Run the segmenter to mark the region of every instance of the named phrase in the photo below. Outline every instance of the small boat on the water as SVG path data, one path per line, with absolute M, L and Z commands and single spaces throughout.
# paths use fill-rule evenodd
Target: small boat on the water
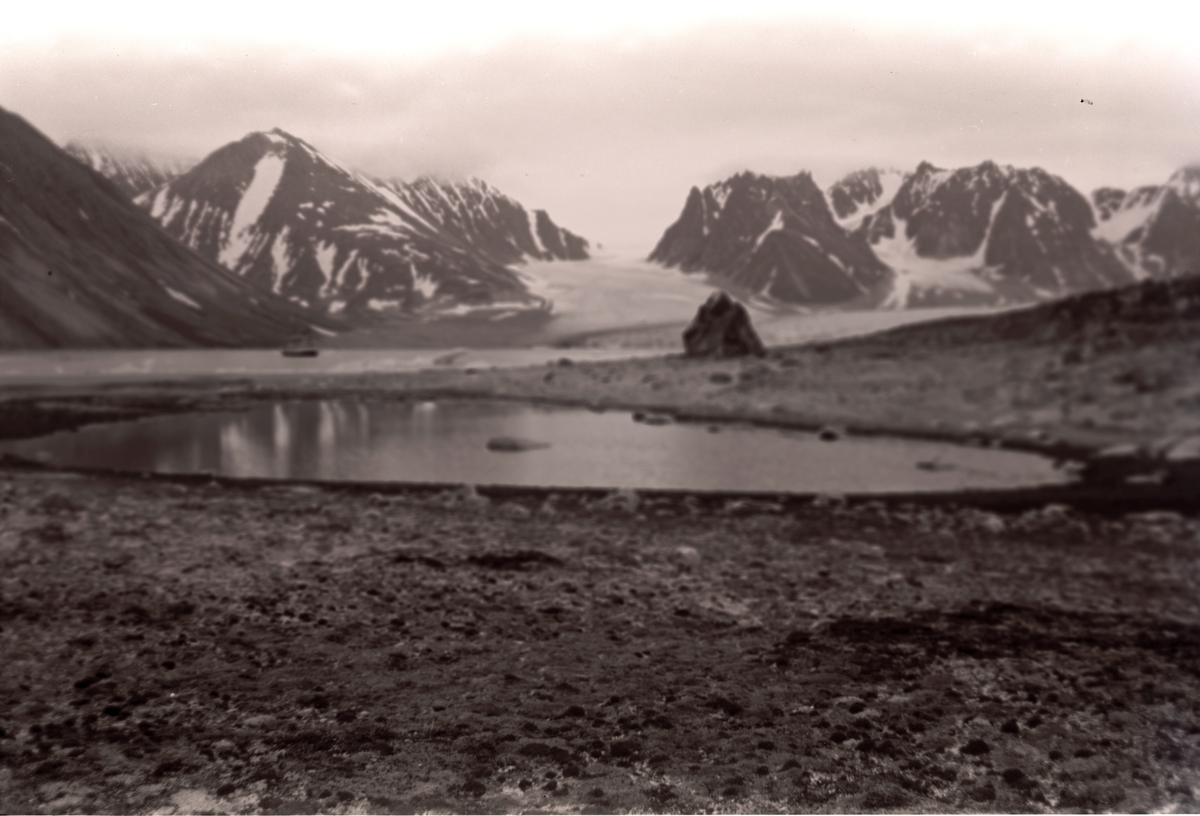
M 298 336 L 292 340 L 283 348 L 281 353 L 286 357 L 318 357 L 319 351 L 314 344 L 314 337 L 310 334 Z

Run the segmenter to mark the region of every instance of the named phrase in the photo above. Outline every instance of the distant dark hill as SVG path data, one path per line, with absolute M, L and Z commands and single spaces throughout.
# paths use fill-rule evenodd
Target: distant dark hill
M 285 301 L 253 290 L 245 282 L 175 241 L 125 196 L 116 185 L 74 159 L 15 114 L 0 110 L 0 348 L 244 346 L 276 346 L 313 325 L 312 319 Z

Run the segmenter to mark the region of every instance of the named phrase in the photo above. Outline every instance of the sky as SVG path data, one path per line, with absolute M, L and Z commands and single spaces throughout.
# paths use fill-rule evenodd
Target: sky
M 1175 169 L 1200 157 L 1200 12 L 1178 2 L 1060 4 L 1022 0 L 987 4 L 902 2 L 631 2 L 378 3 L 349 0 L 319 4 L 220 0 L 183 4 L 88 0 L 8 10 L 0 34 L 0 106 L 20 115 L 60 145 L 74 138 L 194 160 L 253 131 L 282 127 L 346 166 L 383 178 L 481 178 L 609 251 L 643 258 L 680 213 L 688 191 L 744 170 L 787 175 L 808 170 L 823 187 L 860 167 L 969 166 L 987 159 L 1018 166 L 1041 166 L 1086 192 L 1103 185 L 1126 187 L 1164 182 Z

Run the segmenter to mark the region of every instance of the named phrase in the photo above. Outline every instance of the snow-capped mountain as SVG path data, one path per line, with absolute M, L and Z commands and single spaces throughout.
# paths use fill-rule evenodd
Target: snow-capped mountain
M 503 264 L 519 263 L 528 260 L 583 260 L 588 258 L 588 241 L 555 224 L 544 210 L 528 210 L 520 203 L 479 179 L 457 184 L 426 177 L 412 182 L 391 181 L 387 185 L 412 211 L 495 262 Z
M 665 232 L 648 259 L 689 272 L 707 272 L 715 280 L 745 294 L 793 304 L 832 304 L 867 298 L 887 279 L 887 269 L 871 252 L 862 236 L 848 233 L 836 222 L 823 193 L 807 172 L 784 178 L 763 176 L 745 172 L 701 190 L 693 186 L 680 217 Z
M 806 172 L 790 178 L 774 178 L 745 173 L 701 190 L 693 188 L 680 218 L 664 234 L 649 259 L 688 271 L 705 271 L 723 283 L 784 303 L 880 305 L 886 307 L 1021 303 L 1132 283 L 1135 276 L 1110 245 L 1097 239 L 1093 203 L 1060 178 L 1038 168 L 1016 168 L 987 161 L 977 166 L 946 171 L 924 161 L 911 173 L 871 168 L 846 175 L 822 194 Z M 1159 229 L 1111 236 L 1110 240 L 1146 263 L 1177 264 L 1191 251 L 1181 232 L 1200 209 L 1187 209 L 1185 190 L 1200 192 L 1200 169 L 1194 177 L 1180 175 L 1161 192 L 1156 188 L 1118 203 L 1119 191 L 1098 191 L 1096 211 L 1110 213 L 1099 233 L 1122 221 L 1126 207 L 1142 215 L 1147 206 L 1163 213 Z
M 329 321 L 316 320 L 282 299 L 256 292 L 247 283 L 171 238 L 110 181 L 77 161 L 16 115 L 0 110 L 0 348 L 110 347 L 277 346 L 300 332 L 335 328 Z
M 1164 185 L 1139 187 L 1127 192 L 1105 187 L 1092 193 L 1098 223 L 1093 232 L 1096 238 L 1113 248 L 1117 256 L 1137 278 L 1172 278 L 1200 271 L 1200 165 L 1190 165 L 1177 170 Z
M 251 134 L 214 152 L 189 171 L 136 199 L 166 230 L 202 254 L 217 261 L 261 289 L 277 293 L 301 305 L 329 313 L 366 314 L 386 312 L 459 313 L 480 307 L 545 308 L 549 305 L 530 292 L 518 273 L 504 265 L 525 258 L 559 257 L 539 237 L 556 247 L 570 240 L 577 256 L 587 243 L 553 226 L 548 217 L 531 216 L 518 204 L 479 181 L 461 186 L 422 181 L 412 185 L 384 183 L 344 168 L 299 139 L 278 129 Z
M 924 162 L 904 181 L 889 204 L 863 219 L 856 233 L 865 237 L 878 257 L 896 274 L 887 305 L 902 306 L 976 302 L 983 303 L 1035 301 L 1093 289 L 1107 288 L 1133 282 L 1132 274 L 1090 234 L 1095 224 L 1091 203 L 1065 181 L 1039 168 L 1023 169 L 986 162 L 974 167 L 946 171 Z
M 71 140 L 63 149 L 70 155 L 116 184 L 128 197 L 133 198 L 146 191 L 164 184 L 184 172 L 191 166 L 190 162 L 175 159 L 153 158 L 146 153 L 96 144 L 87 144 Z
M 891 202 L 909 174 L 893 169 L 866 168 L 849 174 L 829 187 L 826 191 L 830 206 L 839 225 L 848 230 L 855 230 L 865 217 L 874 213 Z

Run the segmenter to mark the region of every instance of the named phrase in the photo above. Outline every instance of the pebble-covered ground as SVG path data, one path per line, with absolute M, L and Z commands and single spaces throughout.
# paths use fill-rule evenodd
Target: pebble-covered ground
M 1200 520 L 1166 512 L 1102 518 L 1055 506 L 1015 513 L 820 500 L 788 510 L 769 504 L 524 493 L 503 501 L 463 491 L 375 493 L 286 484 L 268 487 L 0 470 L 0 811 L 5 813 L 722 812 L 1196 811 L 1200 801 Z

